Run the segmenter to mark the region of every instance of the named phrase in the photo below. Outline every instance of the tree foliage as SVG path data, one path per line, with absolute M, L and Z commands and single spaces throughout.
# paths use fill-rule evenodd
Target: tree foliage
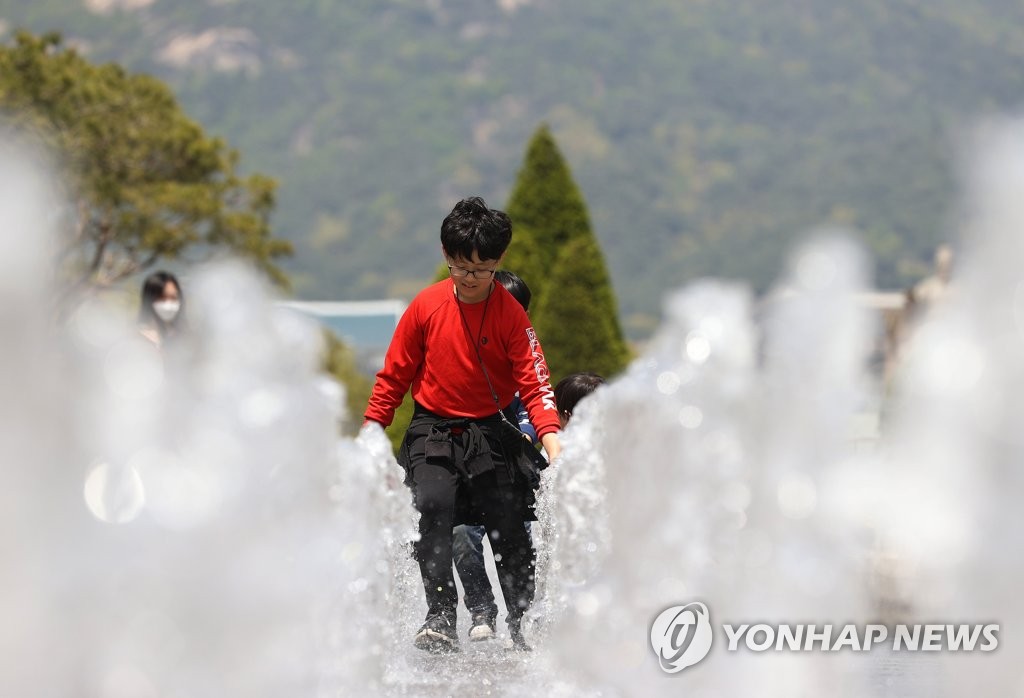
M 171 84 L 189 113 L 214 132 L 227 134 L 252 167 L 280 179 L 275 225 L 296 243 L 296 258 L 286 262 L 297 289 L 306 298 L 409 298 L 430 279 L 436 263 L 437 221 L 466 192 L 502 199 L 536 122 L 546 121 L 570 160 L 616 284 L 624 325 L 632 337 L 645 336 L 657 325 L 663 294 L 699 275 L 746 278 L 758 291 L 771 286 L 793 241 L 818 223 L 839 223 L 861 231 L 876 257 L 877 283 L 884 288 L 908 285 L 925 272 L 936 244 L 948 237 L 956 194 L 954 142 L 979 114 L 1017 111 L 1024 88 L 1024 5 L 1006 0 L 776 0 L 768 12 L 760 0 L 713 2 L 578 0 L 520 3 L 386 0 L 350 3 L 316 0 L 227 2 L 85 3 L 80 0 L 0 0 L 0 26 L 63 30 L 97 57 L 160 76 Z M 185 41 L 193 51 L 173 61 L 166 56 Z
M 345 405 L 347 416 L 344 431 L 350 435 L 355 434 L 362 423 L 362 416 L 368 401 L 372 386 L 371 380 L 358 370 L 353 350 L 347 345 L 332 331 L 324 329 L 323 334 L 325 342 L 321 362 L 321 369 L 345 386 Z
M 518 173 L 506 210 L 513 222 L 513 238 L 503 266 L 514 271 L 529 284 L 533 293 L 539 298 L 544 296 L 548 277 L 558 252 L 571 241 L 581 236 L 592 236 L 589 219 L 583 197 L 547 125 L 543 123 L 534 133 L 527 147 L 523 164 Z
M 78 293 L 88 286 L 105 287 L 153 266 L 158 260 L 193 259 L 227 249 L 252 261 L 276 282 L 285 286 L 286 278 L 274 261 L 293 252 L 290 242 L 272 236 L 268 220 L 274 205 L 275 182 L 262 174 L 243 176 L 237 172 L 239 155 L 218 138 L 211 138 L 183 112 L 170 90 L 159 79 L 146 75 L 131 75 L 116 64 L 95 65 L 62 44 L 57 33 L 39 37 L 19 31 L 12 45 L 0 46 L 0 105 L 17 127 L 50 145 L 59 155 L 66 170 L 73 207 L 66 215 L 68 235 L 60 266 L 69 291 Z
M 719 2 L 564 0 L 557 2 L 328 2 L 317 0 L 225 2 L 85 3 L 80 0 L 0 0 L 0 26 L 64 30 L 95 57 L 159 76 L 173 86 L 187 112 L 215 133 L 227 134 L 250 166 L 280 179 L 274 226 L 296 244 L 296 257 L 286 263 L 299 294 L 308 298 L 409 298 L 431 278 L 436 263 L 437 223 L 458 197 L 477 192 L 490 202 L 504 198 L 535 124 L 545 120 L 571 162 L 616 285 L 624 325 L 631 337 L 645 337 L 657 326 L 664 293 L 700 275 L 745 278 L 759 291 L 771 286 L 792 243 L 818 223 L 838 223 L 862 231 L 875 256 L 878 286 L 904 287 L 926 272 L 936 244 L 949 236 L 956 193 L 954 143 L 979 114 L 1017 112 L 1024 86 L 1024 4 L 1006 0 L 776 0 L 766 12 L 763 0 Z M 184 43 L 191 53 L 168 59 Z
M 548 283 L 548 289 L 533 314 L 535 327 L 543 345 L 553 384 L 568 374 L 581 371 L 592 371 L 606 377 L 614 376 L 624 369 L 631 355 L 623 338 L 610 279 L 601 253 L 594 236 L 584 235 L 568 242 L 557 255 Z
M 524 279 L 536 298 L 532 314 L 554 381 L 567 374 L 578 371 L 594 371 L 609 377 L 623 370 L 629 357 L 618 316 L 618 308 L 609 274 L 598 242 L 591 229 L 586 204 L 568 166 L 547 126 L 542 124 L 530 140 L 507 210 L 513 222 L 513 241 L 503 265 Z
M 403 397 L 403 401 L 396 410 L 392 423 L 384 430 L 391 443 L 396 456 L 400 448 L 412 418 L 415 404 L 410 392 Z

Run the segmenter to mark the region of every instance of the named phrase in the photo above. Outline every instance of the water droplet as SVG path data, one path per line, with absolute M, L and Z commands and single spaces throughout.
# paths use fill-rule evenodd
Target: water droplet
M 703 412 L 697 407 L 693 405 L 686 405 L 681 408 L 679 415 L 679 422 L 684 428 L 691 429 L 695 429 L 699 427 L 703 420 Z
M 656 382 L 657 389 L 663 394 L 670 395 L 674 393 L 679 389 L 681 382 L 679 377 L 675 372 L 667 371 L 662 373 L 657 377 Z
M 96 518 L 107 523 L 123 524 L 132 521 L 139 515 L 145 504 L 145 493 L 142 481 L 133 467 L 114 467 L 106 463 L 100 463 L 91 469 L 85 480 L 84 495 L 88 509 Z
M 697 332 L 691 332 L 687 337 L 685 343 L 685 356 L 694 363 L 701 364 L 707 361 L 711 353 L 711 345 L 708 339 L 704 334 Z

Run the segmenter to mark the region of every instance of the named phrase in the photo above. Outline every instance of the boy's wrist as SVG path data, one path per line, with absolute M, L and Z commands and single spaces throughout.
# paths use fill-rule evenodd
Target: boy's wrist
M 544 449 L 548 456 L 549 462 L 553 462 L 559 455 L 561 451 L 560 439 L 557 432 L 547 432 L 541 438 L 541 442 Z

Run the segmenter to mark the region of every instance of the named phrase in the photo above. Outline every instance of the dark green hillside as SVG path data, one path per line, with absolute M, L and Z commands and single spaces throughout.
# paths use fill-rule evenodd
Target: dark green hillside
M 979 115 L 1018 108 L 1024 95 L 1024 5 L 1004 0 L 799 0 L 709 2 L 705 0 L 543 0 L 483 3 L 466 0 L 236 1 L 158 0 L 143 8 L 95 14 L 79 0 L 0 0 L 0 18 L 8 28 L 55 29 L 85 44 L 92 59 L 117 60 L 132 70 L 150 70 L 171 83 L 188 112 L 245 154 L 245 165 L 280 181 L 274 232 L 295 242 L 296 259 L 289 263 L 299 294 L 309 298 L 407 296 L 429 281 L 439 261 L 437 230 L 444 213 L 463 195 L 480 194 L 496 206 L 507 202 L 525 144 L 540 122 L 549 123 L 587 203 L 593 227 L 612 274 L 626 332 L 637 337 L 652 328 L 665 290 L 701 274 L 745 277 L 760 289 L 771 283 L 793 238 L 818 223 L 839 222 L 861 230 L 876 253 L 879 286 L 902 287 L 925 270 L 936 242 L 948 236 L 948 215 L 956 198 L 952 162 L 958 134 Z

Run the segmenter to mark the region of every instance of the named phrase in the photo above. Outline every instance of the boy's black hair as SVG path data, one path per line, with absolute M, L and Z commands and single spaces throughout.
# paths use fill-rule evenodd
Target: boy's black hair
M 441 243 L 446 254 L 453 258 L 471 259 L 475 251 L 481 260 L 492 260 L 500 258 L 510 244 L 512 232 L 510 219 L 504 212 L 494 209 L 489 209 L 481 197 L 471 197 L 458 202 L 442 223 L 441 232 Z
M 568 419 L 580 400 L 593 392 L 600 386 L 606 383 L 603 377 L 593 372 L 581 372 L 568 375 L 558 382 L 554 390 L 557 410 Z
M 167 324 L 157 316 L 153 308 L 153 303 L 161 298 L 168 280 L 177 287 L 181 308 L 174 322 L 177 323 L 182 319 L 185 303 L 180 283 L 173 273 L 161 270 L 152 273 L 145 278 L 141 291 L 141 300 L 139 312 L 139 323 L 152 325 L 162 332 L 167 328 Z
M 497 270 L 494 275 L 494 279 L 508 290 L 513 297 L 522 305 L 523 309 L 528 311 L 532 294 L 527 284 L 517 275 L 511 271 L 503 270 Z

